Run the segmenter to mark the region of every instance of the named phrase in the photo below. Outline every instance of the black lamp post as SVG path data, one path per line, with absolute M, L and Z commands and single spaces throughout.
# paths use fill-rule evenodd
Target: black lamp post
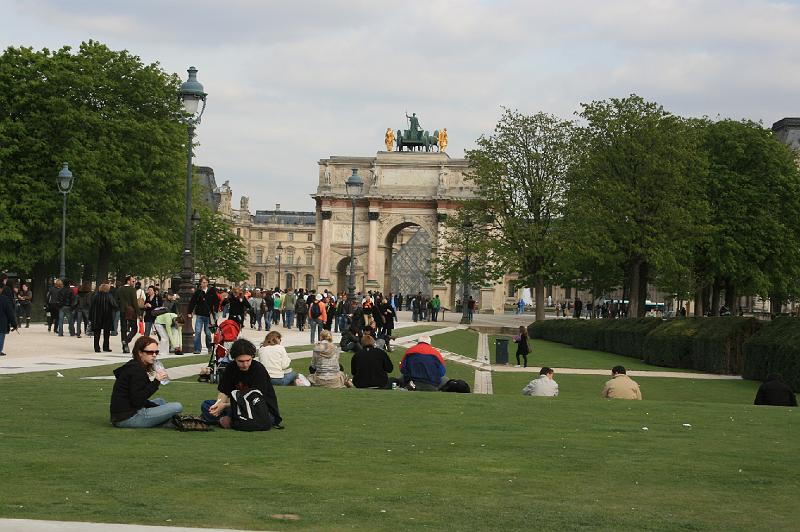
M 181 282 L 179 290 L 180 302 L 180 311 L 185 320 L 182 332 L 183 353 L 189 353 L 193 351 L 193 330 L 192 323 L 188 316 L 188 307 L 192 294 L 194 275 L 194 266 L 192 254 L 192 156 L 193 139 L 196 126 L 200 123 L 206 104 L 207 95 L 204 91 L 203 86 L 196 80 L 197 68 L 191 67 L 187 70 L 188 78 L 180 87 L 178 96 L 183 106 L 184 112 L 183 122 L 187 125 L 188 132 L 187 155 L 187 167 L 185 201 L 185 216 L 183 250 L 181 270 Z
M 64 161 L 62 168 L 59 173 L 57 183 L 59 191 L 63 194 L 62 217 L 62 227 L 61 244 L 60 267 L 59 276 L 63 281 L 66 275 L 65 268 L 65 236 L 66 216 L 67 196 L 70 192 L 74 183 L 74 178 L 72 173 L 68 167 L 68 163 Z
M 278 253 L 276 257 L 277 261 L 277 283 L 276 285 L 278 289 L 280 289 L 281 279 L 281 261 L 283 249 L 281 242 L 279 242 L 276 249 Z
M 472 222 L 469 220 L 465 220 L 461 225 L 464 232 L 465 244 L 464 255 L 464 275 L 463 284 L 462 307 L 462 317 L 459 324 L 469 324 L 471 321 L 469 310 L 470 284 L 470 257 L 469 240 L 470 232 L 473 226 Z
M 358 174 L 356 168 L 352 168 L 352 174 L 348 178 L 345 184 L 347 194 L 352 201 L 351 243 L 349 269 L 348 300 L 351 302 L 355 301 L 355 279 L 354 262 L 355 258 L 354 249 L 355 227 L 355 215 L 356 201 L 363 191 L 363 180 Z

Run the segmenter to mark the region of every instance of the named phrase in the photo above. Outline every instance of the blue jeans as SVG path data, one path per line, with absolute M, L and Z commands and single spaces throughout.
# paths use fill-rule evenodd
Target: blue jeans
M 292 325 L 294 321 L 294 310 L 286 310 L 285 313 L 285 325 L 288 329 L 292 329 Z
M 153 327 L 154 322 L 149 321 L 145 321 L 144 323 L 145 329 L 144 335 L 146 336 L 150 336 L 150 333 Z
M 194 325 L 194 352 L 201 352 L 201 335 L 204 329 L 205 331 L 206 347 L 210 348 L 212 343 L 210 329 L 210 317 L 208 316 L 194 315 L 195 322 Z
M 315 332 L 317 331 L 321 332 L 323 330 L 324 322 L 319 319 L 309 318 L 310 334 L 310 343 L 314 344 L 315 340 Z M 316 336 L 318 337 L 318 333 Z
M 156 398 L 151 401 L 160 406 L 148 408 L 142 408 L 132 417 L 120 422 L 116 423 L 115 426 L 121 428 L 149 428 L 161 425 L 170 419 L 175 415 L 180 414 L 183 410 L 182 404 L 176 402 L 168 403 L 160 398 Z
M 209 410 L 217 401 L 213 399 L 208 400 L 204 400 L 201 405 L 201 418 L 208 423 L 213 424 L 219 424 L 220 417 L 228 416 L 230 413 L 230 409 L 226 408 L 222 410 L 219 416 L 215 416 L 211 414 Z
M 120 311 L 116 310 L 118 311 L 114 311 L 113 315 L 112 330 L 112 334 L 117 334 L 120 322 Z
M 77 333 L 77 334 L 81 334 L 82 326 L 84 324 L 86 324 L 85 330 L 87 331 L 89 330 L 88 319 L 88 310 L 76 309 L 73 314 L 74 327 Z
M 64 318 L 68 319 L 69 332 L 71 336 L 75 336 L 75 331 L 74 324 L 72 316 L 73 313 L 71 308 L 66 306 L 59 309 L 58 318 L 58 325 L 57 330 L 59 335 L 63 335 L 63 326 Z
M 269 331 L 271 328 L 272 322 L 271 324 L 272 318 L 272 311 L 273 310 L 269 309 L 263 313 L 264 329 L 265 331 Z
M 271 382 L 273 386 L 288 386 L 292 384 L 298 376 L 297 372 L 293 371 L 287 374 L 286 374 L 281 378 L 271 378 Z

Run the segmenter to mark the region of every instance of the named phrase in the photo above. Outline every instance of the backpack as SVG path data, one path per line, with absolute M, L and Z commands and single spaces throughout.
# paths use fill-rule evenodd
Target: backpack
M 266 401 L 261 391 L 256 388 L 245 393 L 238 390 L 234 390 L 231 395 L 231 426 L 234 430 L 245 431 L 265 431 L 270 430 L 273 424 L 273 418 L 269 413 Z
M 470 389 L 469 385 L 465 381 L 458 379 L 449 379 L 445 384 L 440 387 L 440 391 L 444 392 L 465 393 L 470 393 Z
M 321 316 L 321 312 L 320 308 L 319 303 L 314 303 L 311 308 L 311 309 L 310 313 L 312 318 L 317 319 Z

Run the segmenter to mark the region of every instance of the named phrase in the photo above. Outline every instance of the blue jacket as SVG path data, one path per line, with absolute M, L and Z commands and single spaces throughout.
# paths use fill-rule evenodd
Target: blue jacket
M 429 345 L 424 343 L 420 343 L 406 351 L 400 365 L 401 372 L 407 379 L 426 382 L 437 387 L 441 384 L 442 379 L 445 374 L 445 365 L 440 353 L 436 349 Z

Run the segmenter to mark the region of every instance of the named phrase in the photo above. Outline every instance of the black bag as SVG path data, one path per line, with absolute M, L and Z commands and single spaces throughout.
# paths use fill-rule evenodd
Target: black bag
M 273 419 L 269 412 L 266 400 L 260 390 L 254 389 L 244 393 L 234 389 L 231 395 L 231 426 L 234 430 L 245 431 L 265 431 L 270 430 L 273 424 Z
M 168 312 L 167 308 L 163 306 L 161 306 L 153 309 L 152 308 L 151 314 L 153 317 L 157 317 L 164 314 Z
M 318 302 L 314 302 L 311 308 L 310 314 L 313 319 L 317 319 L 321 316 L 320 303 Z
M 172 417 L 172 421 L 176 429 L 182 432 L 191 431 L 208 431 L 212 430 L 210 426 L 207 422 L 200 418 L 192 416 L 184 416 L 176 415 Z
M 450 379 L 444 384 L 440 387 L 440 391 L 444 392 L 463 393 L 470 393 L 470 389 L 469 385 L 465 381 L 458 379 Z

